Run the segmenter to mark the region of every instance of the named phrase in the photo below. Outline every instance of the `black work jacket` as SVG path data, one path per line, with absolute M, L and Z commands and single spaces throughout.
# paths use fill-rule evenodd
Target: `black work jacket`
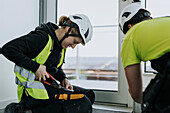
M 57 66 L 60 60 L 62 49 L 61 45 L 59 42 L 58 38 L 56 37 L 55 30 L 59 27 L 54 24 L 49 22 L 46 24 L 42 24 L 39 26 L 33 31 L 25 35 L 15 39 L 7 43 L 2 47 L 1 51 L 4 56 L 8 59 L 15 63 L 15 64 L 25 68 L 34 72 L 37 70 L 40 64 L 32 60 L 34 58 L 43 50 L 47 43 L 49 39 L 49 35 L 48 37 L 49 34 L 54 41 L 54 46 L 52 51 L 51 49 L 51 53 L 44 65 L 46 66 L 47 70 L 48 74 L 49 73 L 61 82 L 62 80 L 66 78 L 65 74 L 62 69 L 62 64 L 57 70 Z

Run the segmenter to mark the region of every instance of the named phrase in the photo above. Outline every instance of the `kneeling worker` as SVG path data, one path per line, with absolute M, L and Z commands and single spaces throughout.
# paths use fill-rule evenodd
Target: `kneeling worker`
M 18 97 L 19 103 L 12 103 L 8 105 L 5 109 L 5 113 L 24 113 L 26 109 L 30 109 L 33 113 L 92 113 L 92 105 L 94 102 L 95 96 L 92 90 L 82 88 L 71 85 L 62 69 L 62 65 L 64 61 L 65 57 L 66 48 L 70 47 L 74 49 L 76 45 L 81 44 L 85 45 L 91 40 L 93 31 L 92 26 L 87 16 L 82 14 L 76 14 L 74 15 L 70 15 L 69 17 L 63 16 L 60 17 L 58 26 L 54 24 L 49 22 L 38 27 L 33 31 L 25 35 L 15 39 L 7 43 L 2 47 L 0 51 L 6 58 L 15 63 L 14 71 L 16 76 L 16 83 L 18 86 Z M 57 84 L 56 79 L 60 82 L 62 86 Z

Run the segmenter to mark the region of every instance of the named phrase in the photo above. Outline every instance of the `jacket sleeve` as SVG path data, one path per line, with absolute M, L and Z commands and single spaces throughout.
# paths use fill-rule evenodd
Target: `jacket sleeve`
M 48 40 L 47 36 L 42 33 L 38 31 L 33 31 L 28 34 L 19 38 L 17 38 L 5 44 L 2 48 L 2 54 L 8 59 L 18 65 L 34 72 L 37 70 L 40 64 L 39 64 L 31 59 L 35 58 L 38 55 L 45 46 Z
M 64 72 L 63 73 L 63 68 L 62 70 L 61 65 L 58 69 L 57 66 L 52 66 L 54 67 L 47 67 L 47 72 L 53 76 L 56 80 L 60 81 L 60 83 L 66 78 L 67 78 Z
M 61 67 L 60 68 L 59 66 L 58 71 L 54 76 L 56 79 L 60 81 L 60 84 L 66 77 L 67 79 L 66 75 Z

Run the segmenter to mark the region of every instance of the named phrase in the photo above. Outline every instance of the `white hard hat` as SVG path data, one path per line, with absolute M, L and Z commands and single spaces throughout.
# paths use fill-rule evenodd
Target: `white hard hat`
M 137 3 L 132 3 L 128 5 L 127 5 L 122 11 L 120 15 L 119 22 L 120 29 L 123 31 L 123 27 L 125 23 L 131 19 L 134 15 L 138 13 L 139 10 L 143 9 L 150 13 L 149 11 L 148 11 L 140 5 Z
M 78 26 L 81 37 L 82 36 L 83 40 L 84 44 L 83 42 L 84 45 L 90 41 L 92 37 L 93 31 L 93 29 L 91 23 L 89 19 L 86 15 L 82 14 L 73 14 L 75 15 L 71 15 L 70 14 L 69 19 Z

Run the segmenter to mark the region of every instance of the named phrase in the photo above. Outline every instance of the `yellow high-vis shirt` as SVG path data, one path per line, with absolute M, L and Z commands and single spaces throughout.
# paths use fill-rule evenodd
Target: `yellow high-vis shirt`
M 157 18 L 149 20 L 144 21 L 139 23 L 134 26 L 126 33 L 123 43 L 122 47 L 121 56 L 123 64 L 123 67 L 126 68 L 127 66 L 140 63 L 142 61 L 147 62 L 145 61 L 156 59 L 160 57 L 165 54 L 165 53 L 170 52 L 170 17 L 160 17 L 162 18 Z

